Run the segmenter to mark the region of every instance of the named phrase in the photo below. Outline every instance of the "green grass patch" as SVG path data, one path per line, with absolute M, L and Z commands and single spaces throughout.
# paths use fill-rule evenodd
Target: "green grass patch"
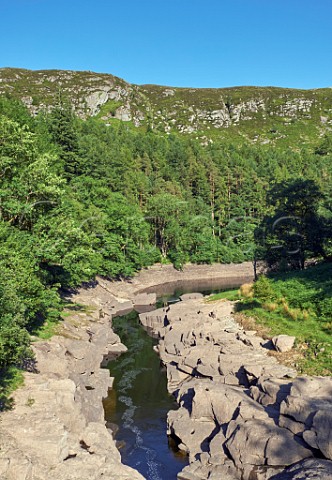
M 122 107 L 122 103 L 121 101 L 109 100 L 104 104 L 102 105 L 98 114 L 97 113 L 97 118 L 109 117 L 110 116 L 115 116 L 117 108 L 118 109 L 121 105 Z
M 47 319 L 44 323 L 40 325 L 31 332 L 34 337 L 45 340 L 49 339 L 53 336 L 58 333 L 59 326 L 60 320 L 51 320 Z
M 211 302 L 219 300 L 224 299 L 231 301 L 234 301 L 239 300 L 240 296 L 239 295 L 239 291 L 238 289 L 234 289 L 232 290 L 226 290 L 212 295 L 208 297 L 207 302 Z
M 63 304 L 64 309 L 68 311 L 67 312 L 63 312 L 61 316 L 68 316 L 72 313 L 69 312 L 75 312 L 84 313 L 88 315 L 89 314 L 93 313 L 96 309 L 97 307 L 95 306 L 77 303 L 69 302 Z
M 299 271 L 267 278 L 262 276 L 256 283 L 253 290 L 254 294 L 253 298 L 242 299 L 237 305 L 237 311 L 251 316 L 261 325 L 267 327 L 271 335 L 284 334 L 295 336 L 297 345 L 303 354 L 303 358 L 298 365 L 299 372 L 318 375 L 332 375 L 332 285 L 331 264 L 323 264 L 303 271 Z

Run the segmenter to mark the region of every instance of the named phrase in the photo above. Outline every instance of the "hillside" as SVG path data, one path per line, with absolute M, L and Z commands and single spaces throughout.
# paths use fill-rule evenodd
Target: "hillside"
M 60 94 L 70 102 L 78 116 L 84 118 L 95 116 L 108 123 L 123 121 L 143 129 L 150 128 L 164 133 L 177 132 L 193 135 L 207 142 L 218 137 L 237 141 L 244 138 L 254 143 L 286 146 L 290 145 L 297 149 L 306 145 L 317 145 L 319 138 L 332 129 L 332 89 L 301 90 L 271 87 L 240 87 L 213 89 L 177 88 L 153 85 L 135 85 L 109 74 L 100 74 L 87 71 L 83 72 L 52 70 L 36 71 L 8 68 L 1 68 L 0 73 L 0 94 L 8 93 L 22 100 L 33 114 L 44 109 L 49 110 L 58 102 Z

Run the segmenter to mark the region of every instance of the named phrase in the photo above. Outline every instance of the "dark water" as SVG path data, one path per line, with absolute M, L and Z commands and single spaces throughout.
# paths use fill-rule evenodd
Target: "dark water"
M 243 277 L 231 277 L 203 279 L 198 278 L 197 280 L 180 280 L 164 283 L 160 285 L 152 286 L 141 290 L 141 293 L 145 292 L 148 293 L 156 293 L 159 298 L 163 297 L 178 296 L 184 293 L 200 292 L 205 294 L 216 293 L 230 289 L 237 288 L 244 283 L 253 281 L 253 275 L 251 276 Z
M 187 457 L 171 448 L 168 443 L 166 432 L 166 418 L 169 410 L 177 408 L 176 403 L 167 390 L 166 370 L 161 368 L 158 355 L 154 352 L 153 348 L 158 342 L 147 334 L 139 323 L 138 314 L 134 312 L 123 317 L 118 317 L 113 320 L 113 329 L 120 337 L 122 342 L 128 347 L 128 351 L 109 364 L 111 376 L 115 377 L 114 388 L 110 391 L 109 396 L 104 402 L 105 419 L 118 425 L 119 429 L 115 439 L 125 445 L 120 449 L 122 462 L 136 469 L 146 478 L 150 480 L 176 480 L 178 472 L 182 470 L 188 462 Z
M 167 424 L 166 420 L 168 411 L 177 408 L 177 404 L 167 390 L 167 383 L 166 370 L 161 368 L 159 357 L 152 349 L 159 341 L 149 336 L 139 322 L 138 315 L 135 311 L 127 315 L 113 319 L 113 329 L 120 336 L 121 340 L 128 348 L 128 352 L 120 356 L 108 365 L 111 375 L 115 379 L 113 388 L 104 402 L 105 416 L 106 420 L 117 425 L 119 429 L 115 438 L 122 446 L 120 450 L 123 463 L 137 469 L 147 480 L 176 480 L 178 474 L 188 463 L 187 457 L 170 446 L 166 433 Z M 205 294 L 214 293 L 238 287 L 247 280 L 235 278 L 215 279 L 208 281 L 172 282 L 145 290 L 156 292 L 159 298 L 158 307 L 163 304 L 176 302 L 182 293 L 201 292 Z

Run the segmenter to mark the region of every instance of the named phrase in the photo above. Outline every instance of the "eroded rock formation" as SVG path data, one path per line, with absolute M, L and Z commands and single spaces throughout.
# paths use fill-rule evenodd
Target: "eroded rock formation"
M 296 371 L 278 363 L 275 357 L 268 355 L 269 351 L 262 346 L 267 344 L 252 331 L 244 331 L 233 318 L 231 302 L 206 303 L 192 295 L 182 297 L 182 301 L 170 307 L 139 315 L 141 322 L 161 337 L 158 349 L 161 360 L 167 366 L 168 388 L 176 397 L 179 407 L 178 411 L 171 411 L 168 416 L 168 433 L 179 441 L 179 448 L 189 454 L 190 464 L 177 476 L 181 480 L 221 479 L 264 480 L 271 478 L 307 478 L 304 473 L 306 468 L 310 479 L 315 472 L 322 472 L 322 478 L 327 478 L 332 468 L 332 463 L 321 458 L 332 460 L 331 411 L 332 378 L 328 377 L 296 377 Z M 288 349 L 293 339 L 282 338 Z
M 119 452 L 110 432 L 105 425 L 102 398 L 107 396 L 112 380 L 107 369 L 103 370 L 100 366 L 105 357 L 123 352 L 126 348 L 111 328 L 111 311 L 113 315 L 133 307 L 131 302 L 122 302 L 112 297 L 102 288 L 98 286 L 91 291 L 84 292 L 84 298 L 77 296 L 75 300 L 89 305 L 89 311 L 78 312 L 66 320 L 62 326 L 61 335 L 53 337 L 52 340 L 35 342 L 34 348 L 38 372 L 25 374 L 25 386 L 15 393 L 15 408 L 11 411 L 2 413 L 0 425 L 0 479 L 5 480 L 93 480 L 109 478 L 123 480 L 138 480 L 143 478 L 138 472 L 122 464 Z
M 235 480 L 299 480 L 319 478 L 325 480 L 332 478 L 331 404 L 332 378 L 314 377 L 297 377 L 294 370 L 278 363 L 263 346 L 264 342 L 251 331 L 245 331 L 234 321 L 231 304 L 226 302 L 208 303 L 198 295 L 190 294 L 177 304 L 140 315 L 142 323 L 160 336 L 158 352 L 167 369 L 169 391 L 175 395 L 180 408 L 168 414 L 168 432 L 178 440 L 180 448 L 189 454 L 190 464 L 178 476 L 179 480 Z M 0 431 L 0 478 L 4 480 L 94 480 L 108 478 L 126 480 L 143 478 L 139 473 L 121 464 L 120 455 L 110 432 L 105 426 L 102 402 L 112 384 L 108 371 L 99 368 L 112 356 L 127 349 L 111 329 L 111 316 L 129 311 L 135 303 L 138 308 L 152 305 L 156 297 L 150 293 L 179 284 L 188 285 L 200 278 L 208 280 L 210 285 L 221 281 L 239 283 L 247 281 L 251 271 L 251 264 L 238 266 L 189 266 L 179 273 L 171 267 L 156 266 L 142 272 L 130 282 L 110 282 L 100 279 L 95 287 L 83 289 L 72 300 L 90 307 L 73 313 L 64 323 L 60 334 L 47 341 L 36 342 L 34 347 L 39 373 L 26 373 L 25 386 L 15 393 L 15 409 L 1 414 Z

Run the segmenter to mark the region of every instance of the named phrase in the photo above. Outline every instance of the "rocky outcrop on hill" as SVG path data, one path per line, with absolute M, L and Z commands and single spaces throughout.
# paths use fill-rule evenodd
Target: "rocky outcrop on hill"
M 321 458 L 332 460 L 331 415 L 332 378 L 319 377 L 297 377 L 294 370 L 278 363 L 275 357 L 268 355 L 267 344 L 252 331 L 244 331 L 234 319 L 230 302 L 206 303 L 192 295 L 183 298 L 181 302 L 170 307 L 139 315 L 143 324 L 161 337 L 158 348 L 158 352 L 167 369 L 169 391 L 175 395 L 180 408 L 168 414 L 168 433 L 178 440 L 180 449 L 188 453 L 191 464 L 178 475 L 179 480 L 221 479 L 264 480 L 275 478 L 307 478 L 299 475 L 300 467 L 308 470 L 308 478 L 311 478 L 315 469 L 327 477 L 332 468 L 332 463 Z
M 251 133 L 251 140 L 266 143 L 273 142 L 285 136 L 285 132 L 298 122 L 303 126 L 312 125 L 318 135 L 332 127 L 332 93 L 331 89 L 300 90 L 270 87 L 240 87 L 213 89 L 177 88 L 152 85 L 135 85 L 109 74 L 102 74 L 86 71 L 82 72 L 53 70 L 34 71 L 4 67 L 0 71 L 0 95 L 9 93 L 21 99 L 34 115 L 41 110 L 50 110 L 57 104 L 59 89 L 78 115 L 83 118 L 96 115 L 108 124 L 114 119 L 132 123 L 136 126 L 145 126 L 167 133 L 174 131 L 187 134 L 204 132 L 203 138 L 209 144 L 209 131 L 221 131 L 234 127 L 243 133 L 247 133 L 247 125 L 255 124 L 256 135 Z M 286 130 L 279 132 L 275 124 L 285 126 Z

